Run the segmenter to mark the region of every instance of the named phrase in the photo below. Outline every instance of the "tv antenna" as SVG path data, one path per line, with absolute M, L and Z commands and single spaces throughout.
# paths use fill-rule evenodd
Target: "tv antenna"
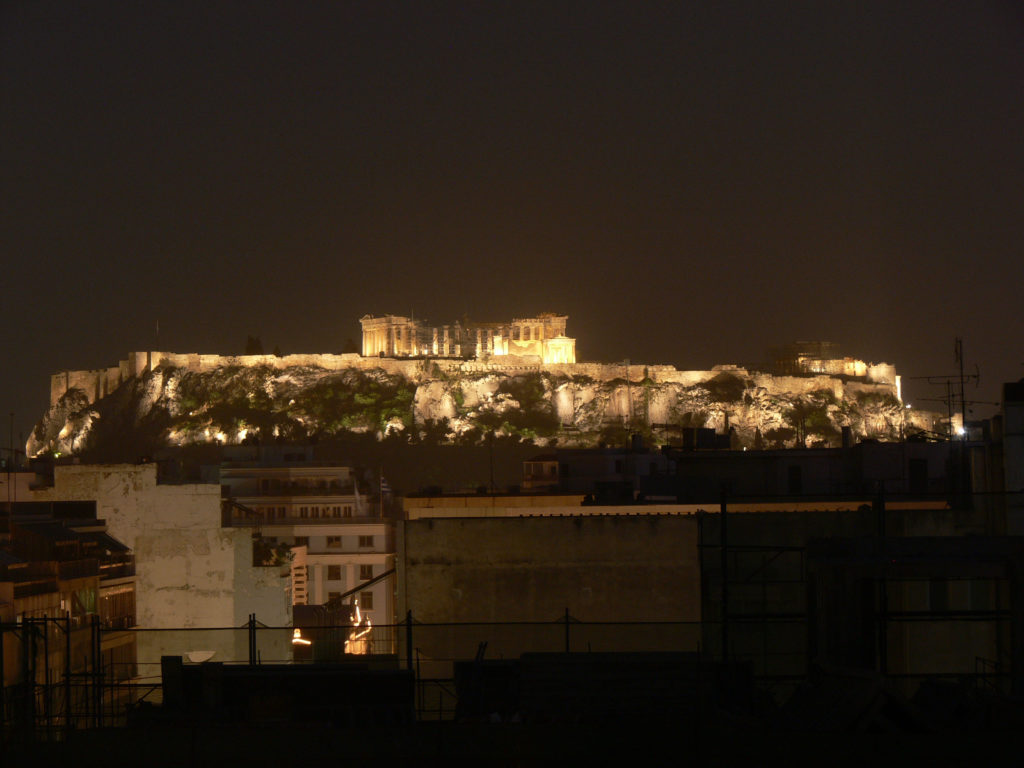
M 967 404 L 991 404 L 986 401 L 967 401 L 965 397 L 965 383 L 972 380 L 977 388 L 980 383 L 980 373 L 976 363 L 974 373 L 965 373 L 964 366 L 963 345 L 961 337 L 956 337 L 954 348 L 955 361 L 958 367 L 958 372 L 953 374 L 945 374 L 911 377 L 906 378 L 913 380 L 925 380 L 929 384 L 946 386 L 946 398 L 923 398 L 923 400 L 946 402 L 949 421 L 950 438 L 952 441 L 952 420 L 956 402 L 953 390 L 954 384 L 959 383 L 959 398 L 961 422 L 961 437 L 966 441 L 966 418 Z

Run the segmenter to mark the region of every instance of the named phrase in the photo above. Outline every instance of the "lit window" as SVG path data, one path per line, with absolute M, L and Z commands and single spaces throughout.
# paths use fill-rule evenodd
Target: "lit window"
M 326 546 L 330 548 L 340 548 L 342 545 L 342 536 L 326 536 Z

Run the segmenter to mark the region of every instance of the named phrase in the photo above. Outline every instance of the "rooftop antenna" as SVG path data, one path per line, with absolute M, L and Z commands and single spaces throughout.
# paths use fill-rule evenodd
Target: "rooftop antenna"
M 961 411 L 961 427 L 964 432 L 965 440 L 966 438 L 966 412 L 964 392 L 964 379 L 962 339 L 959 337 L 955 337 L 954 353 L 955 359 L 959 366 L 959 383 Z
M 924 380 L 933 385 L 945 385 L 947 389 L 948 410 L 950 421 L 950 429 L 952 429 L 951 421 L 955 405 L 955 399 L 953 393 L 953 384 L 958 381 L 959 387 L 959 392 L 962 438 L 966 441 L 966 405 L 980 403 L 986 401 L 967 401 L 965 397 L 965 383 L 972 380 L 977 388 L 980 382 L 980 373 L 976 364 L 974 373 L 965 373 L 964 368 L 962 339 L 956 336 L 954 348 L 955 359 L 958 366 L 958 372 L 954 374 L 907 377 L 904 378 L 915 380 Z
M 981 377 L 976 365 L 974 374 L 964 374 L 962 338 L 955 337 L 954 352 L 958 370 L 957 374 L 913 377 L 908 378 L 925 380 L 930 384 L 944 384 L 947 392 L 947 408 L 949 423 L 949 436 L 950 466 L 956 461 L 958 465 L 958 476 L 951 478 L 950 493 L 962 493 L 968 486 L 965 451 L 968 434 L 966 424 L 966 400 L 964 390 L 965 382 L 972 379 L 977 387 Z M 954 383 L 959 383 L 959 389 L 961 424 L 960 433 L 961 447 L 954 452 L 954 437 L 952 429 L 952 420 L 955 407 Z

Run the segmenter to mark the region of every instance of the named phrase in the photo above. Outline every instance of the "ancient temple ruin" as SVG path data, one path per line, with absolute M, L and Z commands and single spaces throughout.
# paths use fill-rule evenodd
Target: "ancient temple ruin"
M 360 320 L 362 327 L 362 356 L 367 357 L 407 357 L 418 356 L 487 359 L 512 356 L 537 358 L 545 364 L 576 363 L 575 339 L 565 336 L 567 316 L 541 312 L 537 317 L 513 319 L 509 322 L 478 322 L 466 320 L 433 327 L 422 320 L 396 315 L 365 315 Z

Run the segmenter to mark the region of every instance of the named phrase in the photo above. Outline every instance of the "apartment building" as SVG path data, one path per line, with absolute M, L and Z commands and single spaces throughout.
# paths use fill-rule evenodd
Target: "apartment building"
M 221 492 L 233 526 L 251 526 L 258 534 L 264 556 L 292 562 L 292 605 L 322 605 L 335 598 L 347 603 L 356 600 L 375 625 L 394 623 L 393 578 L 388 576 L 394 569 L 394 542 L 391 524 L 380 515 L 379 506 L 352 467 L 314 461 L 311 447 L 240 447 L 226 454 L 220 469 Z

